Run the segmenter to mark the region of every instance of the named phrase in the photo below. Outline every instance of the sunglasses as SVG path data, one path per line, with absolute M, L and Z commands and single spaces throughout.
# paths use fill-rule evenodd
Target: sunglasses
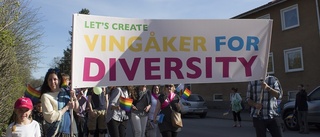
M 174 85 L 166 85 L 166 87 L 174 87 Z

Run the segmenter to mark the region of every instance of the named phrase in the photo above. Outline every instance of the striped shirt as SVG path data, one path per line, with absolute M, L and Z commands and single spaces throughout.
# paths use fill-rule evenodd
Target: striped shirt
M 259 110 L 254 107 L 251 107 L 251 111 L 250 115 L 253 117 L 260 117 L 264 119 L 271 119 L 275 116 L 278 116 L 277 110 L 278 106 L 277 101 L 278 100 L 282 98 L 282 93 L 281 86 L 279 81 L 276 77 L 272 76 L 267 76 L 265 79 L 265 81 L 269 86 L 275 90 L 279 91 L 279 98 L 274 97 L 269 91 L 263 90 L 262 90 L 261 86 L 262 82 L 259 80 L 249 82 L 248 86 L 247 95 L 246 94 L 247 100 L 250 99 L 254 102 L 257 103 L 259 103 L 261 93 L 263 92 L 263 95 L 261 103 L 262 104 L 262 108 L 263 109 Z M 259 112 L 259 115 L 256 114 L 258 114 Z

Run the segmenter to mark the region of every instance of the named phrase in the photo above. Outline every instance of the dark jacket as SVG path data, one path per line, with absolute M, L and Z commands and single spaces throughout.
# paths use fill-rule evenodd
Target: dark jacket
M 160 113 L 165 114 L 164 119 L 162 123 L 159 123 L 159 126 L 160 132 L 169 131 L 177 132 L 181 131 L 181 128 L 177 128 L 172 125 L 171 115 L 172 111 L 170 107 L 171 106 L 173 110 L 178 111 L 176 112 L 180 112 L 176 106 L 175 103 L 179 103 L 180 99 L 179 95 L 176 94 L 172 101 L 171 101 L 169 105 L 162 109 Z M 168 97 L 166 95 L 162 94 L 159 96 L 159 100 L 162 105 L 164 102 Z
M 307 95 L 307 92 L 304 90 L 300 90 L 296 95 L 295 108 L 296 110 L 301 111 L 308 111 Z

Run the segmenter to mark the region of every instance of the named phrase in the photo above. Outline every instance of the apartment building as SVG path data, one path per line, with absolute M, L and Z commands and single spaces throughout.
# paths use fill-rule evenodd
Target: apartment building
M 284 103 L 295 98 L 298 84 L 304 84 L 307 91 L 309 92 L 316 87 L 320 85 L 320 15 L 319 8 L 320 0 L 273 0 L 266 4 L 236 16 L 230 19 L 273 19 L 273 24 L 268 67 L 268 74 L 276 76 L 280 81 L 284 91 L 283 96 L 282 103 Z M 214 108 L 226 108 L 229 104 L 231 88 L 233 87 L 237 87 L 239 92 L 244 99 L 246 95 L 247 82 L 241 82 L 243 83 L 196 84 L 191 84 L 191 89 L 193 93 L 201 94 L 207 102 L 209 107 Z

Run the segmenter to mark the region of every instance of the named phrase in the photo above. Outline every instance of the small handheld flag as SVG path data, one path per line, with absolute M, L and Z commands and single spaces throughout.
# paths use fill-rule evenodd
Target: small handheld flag
M 65 88 L 68 87 L 67 80 L 64 78 L 63 77 L 62 84 L 61 86 Z
M 31 86 L 29 83 L 26 88 L 25 95 L 25 97 L 27 97 L 31 99 L 33 103 L 37 103 L 39 101 L 41 93 L 42 92 L 38 91 L 32 87 Z
M 183 93 L 181 97 L 186 100 L 188 100 L 186 99 L 190 96 L 191 92 L 188 88 L 186 88 Z
M 120 97 L 120 107 L 121 109 L 127 111 L 125 112 L 130 112 L 131 111 L 131 107 L 132 105 L 133 99 L 129 98 L 126 98 Z
M 176 88 L 177 92 L 182 92 L 180 91 L 184 89 L 184 84 L 179 84 Z

